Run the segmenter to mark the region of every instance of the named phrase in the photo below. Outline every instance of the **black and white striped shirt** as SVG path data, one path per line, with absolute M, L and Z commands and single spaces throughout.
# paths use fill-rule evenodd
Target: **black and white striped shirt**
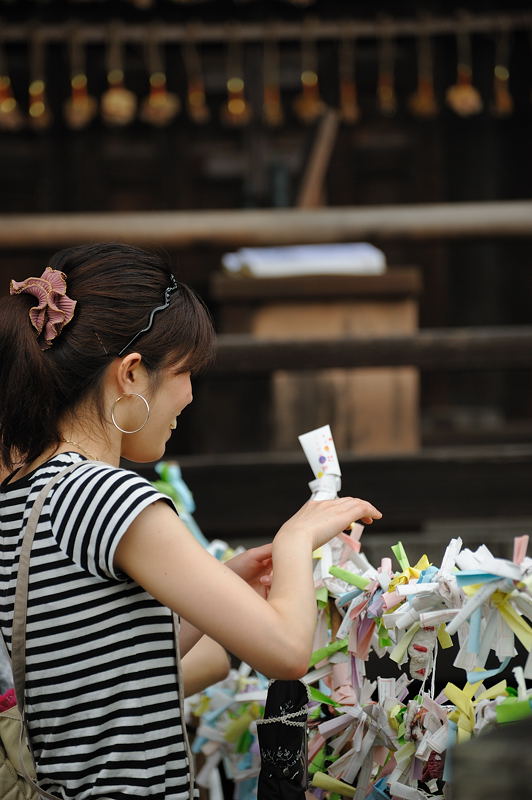
M 65 800 L 123 799 L 145 797 L 155 800 L 184 800 L 189 797 L 189 769 L 180 717 L 173 626 L 170 612 L 113 565 L 114 555 L 121 537 L 143 508 L 160 499 L 170 502 L 135 472 L 89 462 L 59 481 L 45 501 L 33 545 L 30 566 L 26 646 L 26 708 L 28 725 L 41 787 Z M 9 650 L 11 642 L 14 595 L 23 529 L 38 492 L 58 470 L 83 459 L 78 453 L 62 453 L 21 479 L 0 485 L 0 622 Z

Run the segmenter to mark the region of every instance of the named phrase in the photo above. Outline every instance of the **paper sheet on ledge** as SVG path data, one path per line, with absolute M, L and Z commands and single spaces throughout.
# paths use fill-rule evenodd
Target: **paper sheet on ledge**
M 243 248 L 238 251 L 224 254 L 222 258 L 222 263 L 226 271 L 233 274 L 242 273 L 258 277 L 283 277 L 303 275 L 335 274 L 339 275 L 380 274 L 384 273 L 386 268 L 386 260 L 383 252 L 369 243 L 340 243 L 332 244 L 299 245 L 283 247 Z

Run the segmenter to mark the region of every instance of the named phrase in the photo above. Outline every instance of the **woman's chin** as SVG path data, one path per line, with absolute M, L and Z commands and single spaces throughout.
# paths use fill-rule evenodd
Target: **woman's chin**
M 166 448 L 166 443 L 157 449 L 152 447 L 144 449 L 136 449 L 121 453 L 121 457 L 129 461 L 136 463 L 149 463 L 157 461 L 164 457 Z

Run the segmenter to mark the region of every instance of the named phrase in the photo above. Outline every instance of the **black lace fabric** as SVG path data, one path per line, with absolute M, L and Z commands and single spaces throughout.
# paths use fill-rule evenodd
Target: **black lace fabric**
M 261 756 L 261 770 L 258 783 L 257 800 L 304 800 L 307 786 L 307 711 L 308 697 L 306 685 L 299 681 L 279 681 L 271 682 L 268 692 L 263 720 L 257 724 L 258 739 Z

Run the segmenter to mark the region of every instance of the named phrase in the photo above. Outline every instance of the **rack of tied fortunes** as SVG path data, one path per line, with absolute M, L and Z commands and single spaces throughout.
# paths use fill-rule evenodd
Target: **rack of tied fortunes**
M 420 800 L 443 797 L 452 778 L 451 756 L 454 746 L 514 721 L 532 718 L 532 689 L 526 688 L 532 673 L 532 575 L 532 560 L 526 554 L 528 535 L 515 538 L 512 560 L 494 557 L 485 545 L 470 551 L 459 538 L 450 540 L 440 564 L 433 564 L 425 553 L 413 563 L 400 542 L 392 547 L 393 554 L 375 567 L 364 555 L 361 542 L 362 526 L 356 525 L 315 552 L 314 578 L 319 615 L 308 673 L 302 679 L 308 691 L 308 798 L 353 797 L 357 800 Z M 226 775 L 234 781 L 237 800 L 255 799 L 261 763 L 256 726 L 262 716 L 269 682 L 243 663 L 226 680 L 187 701 L 189 710 L 197 725 L 193 750 L 205 756 L 197 778 L 200 785 L 211 789 L 211 797 L 221 796 L 218 767 L 223 762 Z M 310 484 L 313 500 L 336 496 L 341 484 L 341 473 L 329 425 L 299 437 L 316 478 Z M 452 648 L 459 679 L 440 688 L 437 678 L 438 653 Z M 378 659 L 377 671 L 397 676 L 369 678 L 368 660 Z M 223 548 L 217 547 L 217 556 L 223 558 Z

